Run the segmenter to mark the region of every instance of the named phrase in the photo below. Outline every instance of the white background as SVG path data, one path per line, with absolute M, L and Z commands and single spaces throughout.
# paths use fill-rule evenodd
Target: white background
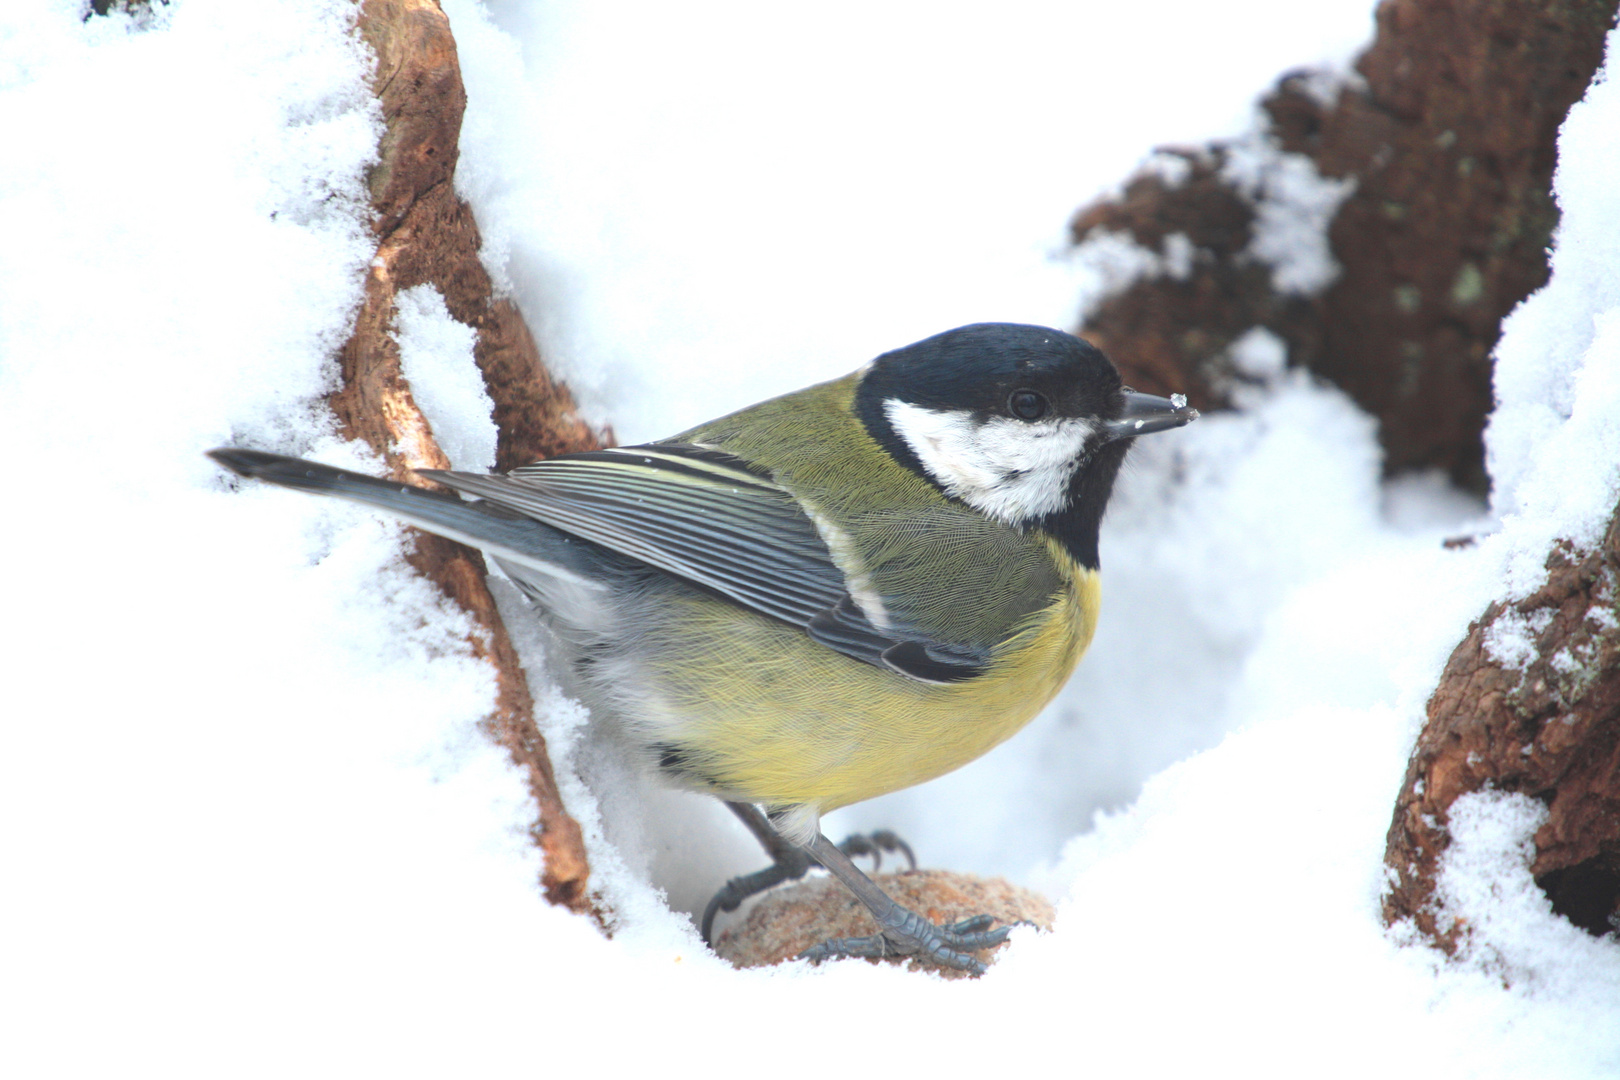
M 5 535 L 0 984 L 17 1075 L 505 1072 L 988 1067 L 1054 1062 L 1074 1073 L 1605 1077 L 1620 1064 L 1620 949 L 1553 918 L 1524 868 L 1535 807 L 1496 797 L 1462 806 L 1446 897 L 1477 929 L 1475 951 L 1451 964 L 1378 922 L 1384 830 L 1424 703 L 1451 648 L 1490 598 L 1528 590 L 1554 536 L 1590 544 L 1620 493 L 1620 200 L 1613 194 L 1620 95 L 1604 83 L 1565 126 L 1558 191 L 1565 213 L 1551 284 L 1509 321 L 1491 435 L 1494 516 L 1428 477 L 1382 484 L 1372 422 L 1331 389 L 1279 372 L 1248 407 L 1144 444 L 1122 483 L 1104 536 L 1105 614 L 1095 647 L 1062 699 L 1018 739 L 953 777 L 840 814 L 828 830 L 894 824 L 932 865 L 1015 876 L 1060 902 L 1055 932 L 1019 935 L 989 976 L 967 984 L 858 963 L 737 973 L 705 952 L 682 909 L 758 857 L 706 801 L 642 790 L 578 710 L 541 687 L 549 739 L 616 923 L 613 939 L 539 899 L 521 779 L 476 733 L 491 681 L 463 652 L 460 622 L 403 568 L 397 528 L 340 505 L 226 482 L 201 452 L 235 442 L 368 467 L 320 409 L 370 252 L 361 182 L 379 122 L 346 5 L 332 0 L 178 0 L 148 23 L 81 18 L 69 0 L 28 0 L 0 15 L 0 444 L 13 475 Z M 470 94 L 459 180 L 487 235 L 486 256 L 596 420 L 633 442 L 858 366 L 876 353 L 959 323 L 992 318 L 1070 325 L 1099 282 L 1062 252 L 1066 219 L 1160 144 L 1242 133 L 1255 96 L 1288 66 L 1343 62 L 1371 31 L 1365 3 L 1178 5 L 852 6 L 499 4 L 447 0 Z M 427 296 L 414 296 L 399 328 L 471 455 L 488 444 L 464 380 L 468 340 Z M 1443 552 L 1443 536 L 1490 532 L 1470 551 Z

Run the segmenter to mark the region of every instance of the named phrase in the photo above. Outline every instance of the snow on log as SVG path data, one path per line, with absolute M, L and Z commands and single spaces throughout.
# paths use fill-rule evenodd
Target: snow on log
M 1453 653 L 1428 704 L 1427 717 L 1398 798 L 1385 852 L 1392 883 L 1383 903 L 1388 923 L 1408 920 L 1448 952 L 1456 952 L 1470 931 L 1465 921 L 1451 915 L 1436 891 L 1443 858 L 1452 841 L 1447 815 L 1458 797 L 1483 790 L 1527 795 L 1545 804 L 1548 816 L 1535 834 L 1531 872 L 1557 912 L 1595 935 L 1620 930 L 1620 625 L 1620 509 L 1618 505 L 1602 546 L 1584 555 L 1562 546 L 1550 553 L 1544 586 L 1519 602 L 1491 604 Z
M 1378 419 L 1389 472 L 1439 468 L 1465 489 L 1486 491 L 1481 432 L 1492 403 L 1490 356 L 1505 314 L 1548 279 L 1547 247 L 1558 216 L 1550 188 L 1559 125 L 1595 74 L 1616 9 L 1615 0 L 1385 0 L 1377 10 L 1377 36 L 1350 73 L 1297 72 L 1283 77 L 1264 103 L 1263 127 L 1249 136 L 1203 147 L 1161 149 L 1120 194 L 1080 210 L 1070 227 L 1081 261 L 1101 263 L 1104 294 L 1085 315 L 1081 331 L 1117 360 L 1132 386 L 1152 393 L 1186 392 L 1199 407 L 1224 405 L 1245 377 L 1231 347 L 1259 326 L 1285 341 L 1290 361 L 1330 379 Z
M 498 429 L 497 466 L 507 469 L 543 456 L 597 447 L 597 437 L 576 413 L 568 391 L 549 377 L 519 310 L 509 299 L 497 298 L 479 257 L 480 235 L 470 209 L 454 192 L 453 181 L 465 95 L 449 22 L 433 0 L 365 0 L 357 25 L 379 60 L 374 81 L 387 128 L 379 146 L 380 161 L 369 176 L 378 244 L 352 334 L 339 353 L 342 385 L 329 399 L 347 435 L 363 440 L 388 462 L 393 478 L 410 481 L 412 468 L 451 468 L 401 371 L 396 325 L 398 293 L 428 283 L 440 293 L 450 316 L 477 332 L 473 352 L 491 400 Z M 475 654 L 495 667 L 498 685 L 495 709 L 485 721 L 487 730 L 525 771 L 538 811 L 531 833 L 545 855 L 542 885 L 549 901 L 587 912 L 589 866 L 580 830 L 561 803 L 543 737 L 536 725 L 528 682 L 487 587 L 483 560 L 477 552 L 440 537 L 418 533 L 410 563 L 471 616 L 479 630 L 469 640 Z

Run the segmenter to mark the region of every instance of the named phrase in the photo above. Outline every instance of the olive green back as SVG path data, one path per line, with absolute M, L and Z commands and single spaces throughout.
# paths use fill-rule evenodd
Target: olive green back
M 846 534 L 856 565 L 840 561 L 847 573 L 862 571 L 894 619 L 940 639 L 988 650 L 1021 628 L 1066 584 L 1042 540 L 1000 523 L 946 497 L 935 485 L 894 460 L 867 432 L 853 410 L 858 373 L 761 403 L 699 426 L 665 441 L 711 445 L 770 471 L 776 482 L 797 496 L 827 533 L 829 526 Z M 828 540 L 837 557 L 840 545 Z

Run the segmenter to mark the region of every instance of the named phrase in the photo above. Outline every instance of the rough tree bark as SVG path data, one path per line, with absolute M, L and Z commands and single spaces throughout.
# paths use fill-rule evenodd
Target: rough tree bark
M 465 95 L 449 23 L 434 0 L 364 0 L 358 28 L 378 57 L 374 84 L 387 125 L 379 150 L 381 160 L 369 178 L 378 244 L 352 335 L 340 352 L 342 386 L 329 399 L 346 435 L 363 440 L 384 458 L 394 479 L 411 480 L 411 469 L 451 467 L 401 373 L 398 347 L 392 335 L 397 292 L 429 282 L 443 294 L 449 313 L 477 331 L 475 355 L 496 410 L 499 467 L 508 468 L 542 457 L 599 445 L 563 387 L 550 379 L 516 305 L 495 295 L 478 255 L 480 236 L 469 208 L 455 195 L 452 182 Z M 531 833 L 544 853 L 543 888 L 549 900 L 579 911 L 591 911 L 587 889 L 589 866 L 579 827 L 563 807 L 533 708 L 526 677 L 487 587 L 481 555 L 444 538 L 417 532 L 409 562 L 471 616 L 477 628 L 468 643 L 497 672 L 497 701 L 485 728 L 526 772 L 538 813 Z
M 1458 796 L 1487 788 L 1530 795 L 1547 803 L 1549 817 L 1534 837 L 1536 853 L 1530 870 L 1559 913 L 1595 935 L 1620 930 L 1620 774 L 1620 509 L 1617 505 L 1602 546 L 1583 555 L 1562 547 L 1549 554 L 1545 584 L 1532 595 L 1515 603 L 1490 605 L 1454 652 L 1428 705 L 1428 718 L 1408 768 L 1388 836 L 1386 858 L 1393 880 L 1384 904 L 1385 921 L 1408 919 L 1446 951 L 1455 951 L 1469 928 L 1450 919 L 1435 901 L 1439 863 L 1450 843 L 1448 812 Z M 1530 635 L 1535 643 L 1534 657 L 1503 656 L 1493 640 Z
M 1103 302 L 1080 330 L 1111 355 L 1139 390 L 1188 393 L 1199 406 L 1222 406 L 1236 377 L 1223 351 L 1250 328 L 1265 327 L 1287 342 L 1291 360 L 1333 381 L 1378 419 L 1389 471 L 1440 467 L 1466 489 L 1486 490 L 1481 433 L 1491 402 L 1489 358 L 1504 314 L 1547 279 L 1546 248 L 1558 215 L 1550 193 L 1558 126 L 1597 70 L 1616 0 L 1384 0 L 1377 9 L 1377 38 L 1354 65 L 1364 84 L 1346 86 L 1325 105 L 1310 74 L 1285 75 L 1264 102 L 1269 138 L 1284 151 L 1305 155 L 1322 176 L 1356 181 L 1329 228 L 1331 250 L 1342 271 L 1327 290 L 1310 297 L 1274 290 L 1268 268 L 1251 255 L 1256 208 L 1229 173 L 1234 144 L 1163 151 L 1186 161 L 1186 175 L 1178 184 L 1157 171 L 1136 176 L 1121 195 L 1082 209 L 1070 225 L 1077 244 L 1103 230 L 1125 234 L 1157 253 L 1178 232 L 1197 249 L 1190 275 L 1142 280 Z

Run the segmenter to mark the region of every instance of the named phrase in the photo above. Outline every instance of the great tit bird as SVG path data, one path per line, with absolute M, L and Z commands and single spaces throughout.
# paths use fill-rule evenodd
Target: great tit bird
M 555 636 L 558 673 L 595 713 L 613 716 L 650 767 L 675 784 L 723 799 L 773 854 L 773 866 L 727 884 L 704 917 L 706 938 L 716 910 L 732 910 L 743 897 L 819 864 L 841 879 L 873 913 L 879 935 L 823 943 L 807 956 L 915 954 L 955 969 L 983 970 L 970 951 L 1000 943 L 1011 930 L 981 917 L 941 927 L 895 903 L 819 830 L 827 811 L 935 778 L 979 757 L 1026 725 L 1060 690 L 1093 637 L 1099 606 L 1098 526 L 1132 439 L 1196 420 L 1186 402 L 1131 392 L 1099 349 L 1063 331 L 1029 325 L 979 324 L 955 329 L 885 354 L 848 376 L 765 401 L 657 442 L 562 456 L 497 475 L 421 470 L 463 498 L 249 449 L 219 448 L 211 456 L 240 475 L 369 504 L 417 526 L 485 550 L 536 606 Z

